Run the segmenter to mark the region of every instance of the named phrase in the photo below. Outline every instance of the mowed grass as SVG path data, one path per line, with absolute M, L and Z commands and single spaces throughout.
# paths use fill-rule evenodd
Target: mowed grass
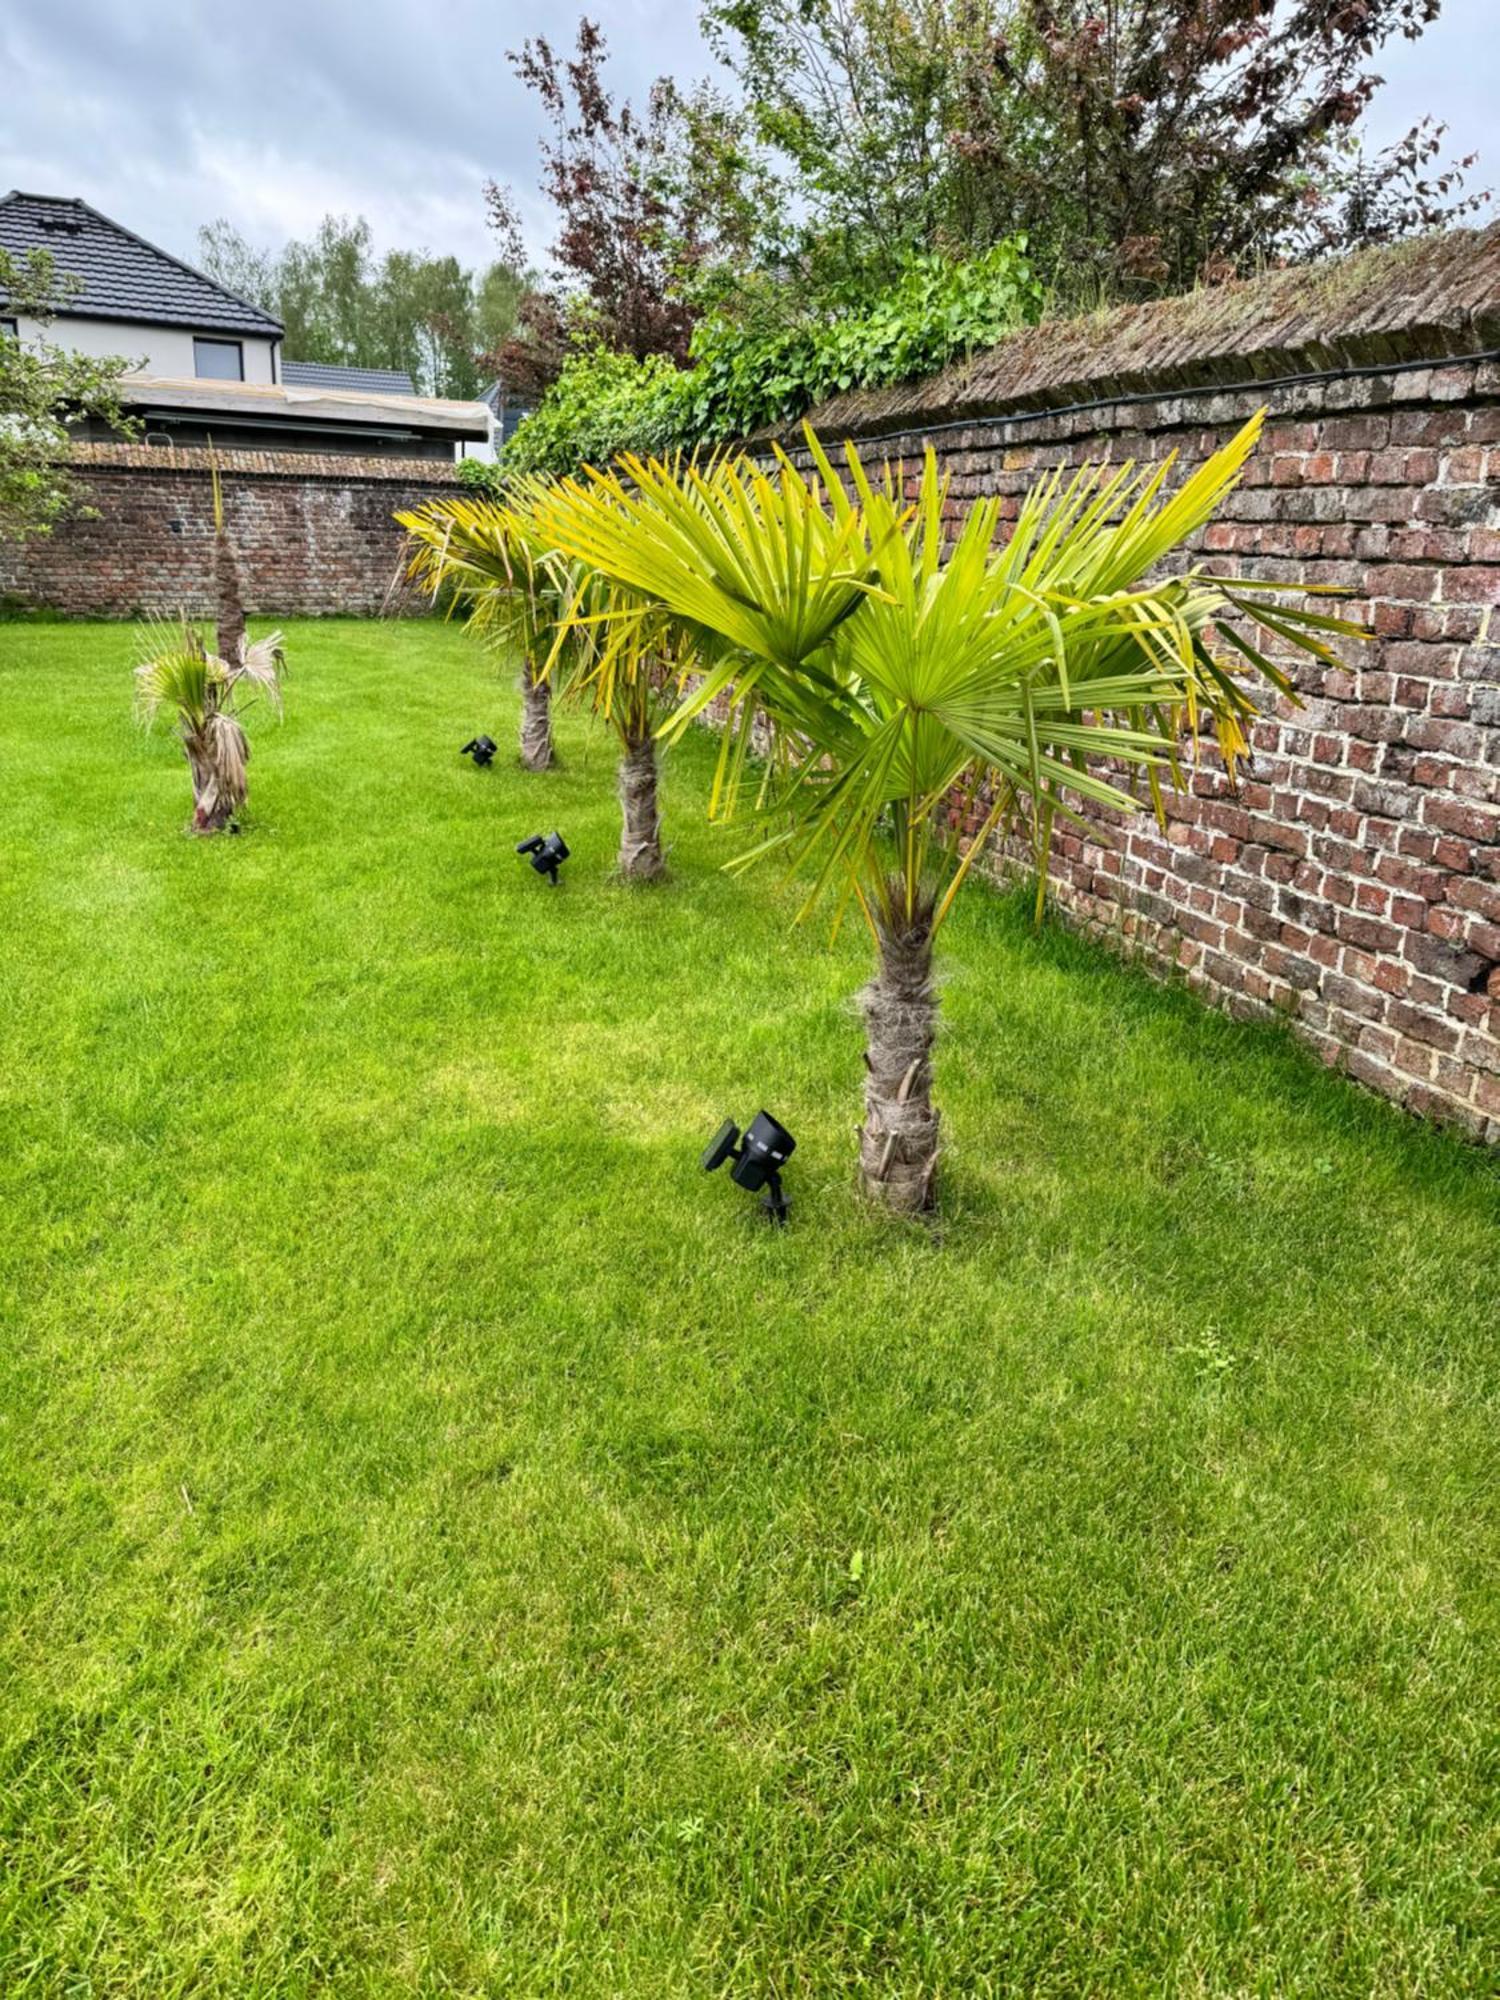
M 718 870 L 736 842 L 703 822 L 712 745 L 695 739 L 669 762 L 670 885 L 632 892 L 610 880 L 617 829 L 610 743 L 569 720 L 560 772 L 528 778 L 510 763 L 516 701 L 488 661 L 449 627 L 329 623 L 291 628 L 287 723 L 253 718 L 252 826 L 241 839 L 187 840 L 188 779 L 174 742 L 131 726 L 128 628 L 0 628 L 0 1994 L 33 1995 L 1481 1994 L 1496 1976 L 1496 1353 L 1500 1308 L 1497 1165 L 1325 1076 L 1277 1033 L 1236 1027 L 976 888 L 947 935 L 940 1087 L 947 1138 L 940 1228 L 892 1227 L 862 1210 L 852 1185 L 865 940 L 803 925 L 773 872 L 734 882 Z M 717 1122 L 767 1105 L 797 1134 L 785 1234 L 697 1156 Z M 555 894 L 511 854 L 517 838 L 560 826 L 575 853 Z M 484 726 L 506 747 L 488 775 L 455 754 Z

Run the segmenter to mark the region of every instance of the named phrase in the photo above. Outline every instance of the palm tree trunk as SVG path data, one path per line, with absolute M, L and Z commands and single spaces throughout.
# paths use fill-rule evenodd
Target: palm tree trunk
M 619 789 L 622 811 L 622 831 L 618 869 L 623 878 L 635 880 L 657 880 L 666 873 L 661 846 L 656 748 L 655 738 L 648 733 L 640 742 L 628 743 L 619 767 Z
M 522 764 L 527 770 L 538 772 L 549 769 L 554 762 L 551 716 L 551 685 L 548 679 L 538 677 L 534 661 L 527 659 L 522 668 L 522 714 L 520 736 L 520 755 Z
M 879 925 L 879 971 L 862 996 L 867 1035 L 864 1121 L 860 1133 L 860 1179 L 863 1190 L 896 1214 L 917 1214 L 933 1205 L 940 1118 L 931 1101 L 931 1053 L 937 1025 L 937 999 L 932 980 L 932 911 L 923 907 L 911 921 L 882 919 Z
M 241 576 L 236 553 L 222 527 L 216 534 L 214 549 L 214 565 L 217 597 L 216 642 L 219 657 L 232 666 L 237 665 L 243 660 L 246 642 L 246 624 Z
M 194 802 L 193 831 L 200 834 L 216 833 L 225 829 L 233 815 L 233 804 L 215 766 L 210 753 L 188 745 L 186 752 L 190 768 Z

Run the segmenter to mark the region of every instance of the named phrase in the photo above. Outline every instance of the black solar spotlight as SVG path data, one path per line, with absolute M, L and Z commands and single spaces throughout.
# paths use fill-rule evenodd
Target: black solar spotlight
M 784 1226 L 790 1210 L 783 1190 L 780 1170 L 793 1151 L 796 1143 L 791 1134 L 765 1110 L 760 1111 L 742 1136 L 732 1120 L 725 1120 L 704 1152 L 701 1163 L 704 1171 L 711 1172 L 731 1161 L 730 1178 L 750 1192 L 762 1191 L 762 1207 L 769 1221 Z
M 494 759 L 498 747 L 493 740 L 486 735 L 479 735 L 472 739 L 462 747 L 460 754 L 471 756 L 477 768 L 488 768 Z
M 516 854 L 528 857 L 534 870 L 548 878 L 554 888 L 558 885 L 558 872 L 561 864 L 569 858 L 570 851 L 559 832 L 554 831 L 548 836 L 536 835 L 518 844 Z

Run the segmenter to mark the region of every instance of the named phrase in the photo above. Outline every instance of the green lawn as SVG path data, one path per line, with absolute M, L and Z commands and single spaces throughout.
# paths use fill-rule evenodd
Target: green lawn
M 1496 1352 L 1500 1321 L 1497 1165 L 1326 1076 L 1277 1033 L 1235 1027 L 977 888 L 948 931 L 939 1089 L 948 1137 L 940 1229 L 894 1228 L 863 1211 L 852 1188 L 864 940 L 804 925 L 772 872 L 736 884 L 717 870 L 736 842 L 703 824 L 710 744 L 676 752 L 665 791 L 674 880 L 634 893 L 610 882 L 616 827 L 610 745 L 570 721 L 559 774 L 476 773 L 455 751 L 479 727 L 512 745 L 515 699 L 450 628 L 330 623 L 293 628 L 287 723 L 253 719 L 252 828 L 240 840 L 187 840 L 188 776 L 172 740 L 132 728 L 127 628 L 0 628 L 0 1994 L 26 1996 L 1107 1994 L 1422 1995 L 1490 1992 L 1497 1962 Z M 718 1120 L 767 1105 L 798 1135 L 785 1235 L 697 1157 Z M 559 825 L 576 855 L 555 894 L 512 856 L 515 839 Z

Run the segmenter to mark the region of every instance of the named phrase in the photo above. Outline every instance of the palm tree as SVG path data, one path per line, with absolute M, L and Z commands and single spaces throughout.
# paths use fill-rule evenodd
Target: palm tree
M 563 660 L 564 694 L 587 705 L 618 737 L 621 751 L 617 780 L 622 813 L 618 871 L 626 881 L 656 881 L 666 874 L 659 806 L 658 730 L 672 708 L 672 699 L 696 657 L 692 637 L 657 604 L 614 586 L 580 564 L 574 566 L 575 594 L 557 639 L 553 660 Z
M 135 669 L 137 696 L 147 727 L 164 708 L 175 713 L 179 734 L 190 769 L 194 801 L 193 831 L 204 834 L 216 833 L 232 823 L 247 800 L 249 745 L 240 718 L 248 699 L 260 692 L 280 713 L 283 656 L 280 632 L 248 645 L 241 630 L 236 659 L 209 653 L 197 631 L 185 624 L 180 629 L 168 627 L 152 656 Z
M 755 720 L 773 729 L 770 831 L 736 866 L 777 849 L 814 873 L 804 912 L 826 887 L 860 910 L 875 944 L 878 970 L 863 995 L 867 1042 L 859 1175 L 869 1193 L 894 1211 L 914 1214 L 933 1203 L 939 1135 L 931 1072 L 939 1002 L 933 982 L 933 943 L 979 853 L 999 828 L 1026 838 L 1043 884 L 1053 825 L 1088 803 L 1131 811 L 1183 782 L 1183 759 L 1211 726 L 1232 776 L 1255 707 L 1240 670 L 1288 693 L 1289 683 L 1244 627 L 1329 659 L 1324 633 L 1358 633 L 1350 623 L 1282 602 L 1291 587 L 1219 578 L 1197 568 L 1150 581 L 1160 564 L 1208 520 L 1236 479 L 1260 432 L 1259 416 L 1169 497 L 1169 465 L 1050 475 L 1026 500 L 1009 541 L 997 547 L 998 501 L 976 503 L 947 546 L 944 484 L 930 449 L 911 505 L 900 472 L 873 487 L 850 446 L 845 479 L 808 433 L 815 471 L 806 477 L 781 453 L 769 472 L 740 456 L 706 467 L 636 458 L 556 484 L 533 503 L 537 527 L 555 548 L 719 643 L 719 656 L 664 727 L 672 737 L 715 700 L 730 704 L 711 811 L 733 811 Z M 961 843 L 944 808 L 957 794 L 984 804 L 978 835 Z
M 693 650 L 682 626 L 652 600 L 624 590 L 553 548 L 538 524 L 546 482 L 522 478 L 510 487 L 506 500 L 439 500 L 398 518 L 413 540 L 409 572 L 435 595 L 448 590 L 481 636 L 520 650 L 526 662 L 523 685 L 526 702 L 546 701 L 555 682 L 565 695 L 588 705 L 620 740 L 619 788 L 623 818 L 618 871 L 626 880 L 653 881 L 665 873 L 659 814 L 657 732 Z M 523 762 L 526 758 L 527 720 L 523 720 Z
M 525 504 L 528 481 L 518 479 L 508 491 L 508 500 L 451 498 L 394 517 L 412 539 L 407 573 L 435 599 L 444 595 L 465 612 L 470 628 L 501 650 L 519 657 L 521 664 L 520 761 L 526 770 L 538 772 L 551 768 L 555 757 L 551 720 L 551 682 L 544 668 L 558 627 L 568 611 L 576 586 L 570 567 L 534 544 L 528 531 Z

